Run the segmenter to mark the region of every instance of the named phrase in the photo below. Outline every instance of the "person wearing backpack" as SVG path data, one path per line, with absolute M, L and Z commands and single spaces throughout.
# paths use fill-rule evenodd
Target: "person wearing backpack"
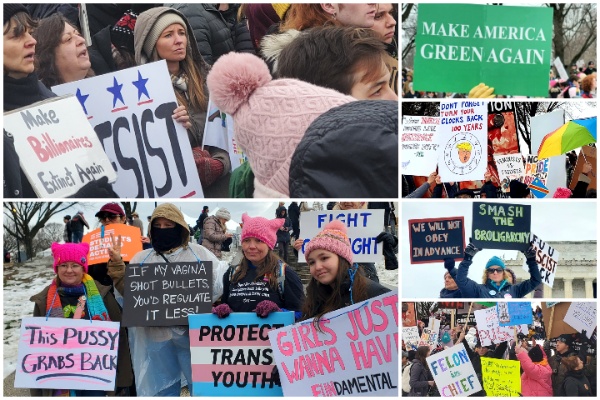
M 410 389 L 409 396 L 415 397 L 423 397 L 428 395 L 430 389 L 435 386 L 435 382 L 427 364 L 426 359 L 431 353 L 429 346 L 419 346 L 410 373 Z
M 220 304 L 213 308 L 212 312 L 220 318 L 224 318 L 233 312 L 256 312 L 258 316 L 265 317 L 275 311 L 294 311 L 296 319 L 300 317 L 300 311 L 305 299 L 302 283 L 295 271 L 278 257 L 273 250 L 277 239 L 277 232 L 284 222 L 282 219 L 269 220 L 262 217 L 250 217 L 245 212 L 242 216 L 243 227 L 241 236 L 243 257 L 239 265 L 230 268 L 229 272 L 223 275 L 223 293 Z
M 415 352 L 411 350 L 412 356 L 411 358 L 408 352 L 403 351 L 402 354 L 402 396 L 408 396 L 410 391 L 410 371 L 413 364 L 412 362 L 414 359 Z M 405 362 L 406 359 L 406 364 Z

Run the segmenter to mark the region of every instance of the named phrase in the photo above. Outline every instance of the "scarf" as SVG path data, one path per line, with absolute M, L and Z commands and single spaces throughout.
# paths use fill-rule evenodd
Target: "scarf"
M 5 74 L 4 77 L 4 111 L 8 111 L 27 106 L 35 102 L 41 101 L 56 95 L 47 88 L 39 81 L 36 73 L 35 72 L 22 79 L 14 79 Z
M 83 277 L 81 284 L 73 286 L 58 286 L 56 278 L 53 280 L 48 292 L 46 308 L 46 315 L 50 317 L 59 318 L 71 318 L 73 314 L 73 307 L 68 306 L 63 309 L 60 299 L 60 295 L 86 295 L 86 309 L 90 314 L 90 320 L 95 320 L 110 321 L 109 315 L 102 298 L 92 277 L 86 273 Z
M 490 284 L 492 288 L 496 289 L 497 292 L 500 292 L 502 289 L 508 282 L 506 279 L 501 282 L 500 285 L 498 285 L 493 281 L 490 279 L 488 279 L 488 283 Z
M 545 357 L 542 361 L 538 362 L 533 362 L 534 364 L 544 366 L 549 365 L 547 360 Z

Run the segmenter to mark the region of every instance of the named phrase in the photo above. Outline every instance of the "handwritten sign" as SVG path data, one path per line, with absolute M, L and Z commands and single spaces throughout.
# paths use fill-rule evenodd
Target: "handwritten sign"
M 536 253 L 536 263 L 538 264 L 543 283 L 552 288 L 558 267 L 559 256 L 559 252 L 535 234 L 531 234 L 531 240 Z M 527 272 L 529 272 L 529 268 L 524 260 L 523 269 Z
M 474 313 L 477 324 L 478 336 L 483 347 L 493 344 L 498 344 L 514 339 L 514 326 L 500 326 L 498 313 L 495 307 L 485 309 L 473 311 Z M 515 325 L 517 328 L 517 333 L 528 333 L 527 325 Z
M 244 162 L 248 160 L 241 148 L 236 143 L 234 136 L 234 122 L 232 117 L 220 111 L 209 98 L 207 116 L 203 140 L 203 147 L 207 145 L 219 148 L 227 151 L 229 155 L 231 164 L 231 171 L 240 166 Z
M 363 302 L 325 314 L 320 323 L 320 330 L 309 320 L 269 332 L 269 336 L 280 375 L 284 396 L 399 396 L 398 387 L 399 366 L 398 311 L 398 292 L 394 291 L 367 300 Z
M 440 121 L 440 117 L 418 116 L 405 116 L 403 118 L 402 131 L 402 174 L 422 176 L 427 176 L 437 169 L 437 154 L 439 147 L 439 136 L 438 132 Z
M 347 234 L 350 239 L 354 262 L 381 262 L 383 255 L 383 245 L 376 242 L 376 238 L 383 230 L 384 211 L 380 209 L 358 209 L 352 210 L 312 211 L 306 212 L 302 212 L 300 216 L 300 229 L 304 237 L 304 241 L 301 251 L 298 252 L 298 262 L 306 262 L 304 253 L 307 243 L 319 233 L 328 222 L 335 220 L 339 220 L 347 226 Z
M 402 339 L 406 347 L 416 350 L 419 346 L 420 341 L 420 337 L 418 332 L 418 328 L 415 326 L 411 327 L 402 327 Z
M 440 331 L 441 321 L 434 318 L 430 318 L 429 321 L 428 327 L 424 328 L 421 336 L 419 346 L 428 346 L 433 349 L 438 345 L 440 337 Z
M 90 244 L 90 250 L 88 254 L 88 262 L 90 265 L 98 263 L 108 262 L 109 259 L 108 248 L 112 247 L 111 234 L 116 242 L 120 235 L 122 244 L 121 251 L 121 256 L 124 261 L 130 261 L 132 257 L 143 249 L 141 237 L 140 229 L 134 226 L 122 224 L 111 224 L 91 231 L 84 235 L 82 241 Z
M 495 88 L 495 94 L 548 97 L 548 68 L 551 63 L 553 29 L 553 12 L 551 7 L 527 7 L 493 6 L 470 4 L 419 4 L 415 45 L 414 76 L 414 89 L 420 91 L 468 93 L 470 89 L 482 82 Z
M 537 155 L 525 155 L 525 168 L 523 181 L 526 185 L 530 185 L 537 177 L 545 186 L 547 184 L 549 169 L 550 159 L 540 159 L 539 161 Z
M 187 133 L 181 124 L 175 122 L 172 117 L 173 110 L 178 106 L 165 60 L 155 62 L 52 87 L 52 91 L 58 94 L 75 94 L 78 100 L 118 175 L 117 181 L 112 186 L 121 198 L 202 197 L 203 193 Z
M 519 397 L 521 394 L 520 361 L 498 359 L 487 357 L 481 357 L 481 361 L 483 381 L 484 388 L 488 396 L 493 397 Z
M 590 302 L 573 302 L 569 307 L 563 321 L 565 322 L 574 328 L 579 332 L 586 330 L 587 337 L 590 338 L 597 325 L 597 308 L 596 303 Z
M 273 351 L 269 341 L 268 332 L 291 324 L 295 321 L 293 312 L 275 312 L 264 318 L 260 318 L 254 313 L 234 313 L 224 319 L 220 319 L 214 314 L 189 315 L 190 345 L 193 383 L 192 396 L 283 396 L 281 386 L 272 375 L 274 366 Z
M 119 338 L 119 322 L 92 321 L 77 319 L 34 317 L 25 317 L 22 321 L 18 346 L 18 359 L 14 385 L 17 388 L 78 389 L 111 391 L 115 389 Z
M 531 206 L 529 205 L 498 203 L 489 203 L 473 202 L 472 242 L 479 248 L 516 250 L 524 250 L 528 248 L 530 238 L 531 216 Z
M 443 351 L 430 356 L 426 360 L 440 394 L 443 397 L 466 397 L 481 390 L 482 388 L 474 370 L 473 365 L 463 344 L 461 343 Z
M 15 149 L 20 159 L 20 165 L 39 198 L 59 198 L 71 196 L 87 184 L 103 177 L 108 177 L 109 182 L 115 182 L 117 176 L 95 133 L 74 96 L 67 96 L 52 99 L 4 114 L 4 130 L 13 134 Z
M 447 218 L 423 219 L 413 219 L 408 221 L 409 229 L 409 237 L 411 248 L 411 264 L 428 263 L 432 263 L 442 261 L 446 258 L 452 258 L 459 261 L 463 259 L 463 250 L 465 246 L 464 223 L 464 217 L 449 217 Z
M 211 312 L 212 303 L 212 262 L 182 262 L 175 263 L 129 264 L 125 270 L 125 288 L 123 310 L 123 326 L 155 326 L 188 325 L 188 315 Z
M 501 326 L 510 326 L 526 324 L 533 324 L 533 317 L 531 303 L 527 302 L 512 302 L 508 303 L 504 302 L 498 302 L 496 308 L 500 327 Z
M 512 180 L 518 180 L 522 182 L 525 172 L 522 155 L 520 154 L 509 154 L 505 155 L 494 155 L 494 159 L 496 164 L 500 180 L 500 186 L 503 192 L 507 193 L 510 192 L 509 185 Z

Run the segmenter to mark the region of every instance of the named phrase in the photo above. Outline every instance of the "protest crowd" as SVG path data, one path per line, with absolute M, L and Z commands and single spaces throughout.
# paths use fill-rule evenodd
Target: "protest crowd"
M 238 238 L 228 232 L 225 223 L 231 219 L 231 212 L 222 206 L 212 216 L 208 206 L 204 206 L 194 227 L 189 226 L 179 208 L 171 203 L 159 203 L 148 218 L 147 232 L 137 213 L 128 216 L 117 202 L 103 204 L 95 215 L 99 228 L 89 231 L 82 240 L 74 231 L 74 219 L 84 220 L 83 212 L 64 218 L 64 241 L 52 243 L 54 277 L 48 286 L 30 298 L 35 304 L 33 317 L 45 317 L 50 327 L 33 328 L 31 354 L 26 354 L 18 366 L 16 382 L 24 375 L 47 384 L 18 384 L 31 388 L 32 395 L 57 396 L 179 396 L 182 388 L 187 385 L 193 395 L 228 395 L 231 384 L 228 375 L 229 367 L 239 371 L 234 387 L 275 390 L 269 395 L 281 395 L 281 381 L 302 371 L 289 372 L 285 362 L 277 367 L 268 343 L 267 330 L 260 329 L 261 346 L 256 361 L 250 361 L 254 350 L 236 350 L 233 361 L 230 346 L 243 346 L 244 328 L 236 334 L 238 342 L 231 342 L 229 330 L 250 318 L 249 340 L 258 340 L 258 326 L 279 327 L 304 322 L 302 329 L 313 325 L 316 339 L 319 330 L 325 339 L 334 327 L 328 327 L 332 313 L 378 296 L 398 296 L 380 282 L 374 264 L 360 262 L 351 228 L 358 220 L 373 215 L 370 225 L 381 232 L 371 239 L 382 245 L 386 269 L 397 269 L 397 238 L 391 231 L 396 224 L 393 203 L 340 202 L 331 205 L 331 211 L 314 211 L 305 202 L 279 203 L 274 219 L 243 214 L 240 221 L 241 233 Z M 62 333 L 52 327 L 66 319 L 76 322 L 90 321 L 98 336 L 65 321 L 64 344 L 77 336 L 81 347 L 93 339 L 100 343 L 105 336 L 112 339 L 110 362 L 100 356 L 95 362 L 81 355 L 81 369 L 76 374 L 79 361 L 72 363 L 74 354 L 39 356 L 35 349 L 62 343 Z M 73 382 L 64 387 L 48 384 L 40 373 L 52 371 L 54 363 L 65 375 L 63 382 Z M 372 375 L 373 390 L 397 390 L 389 373 Z M 112 379 L 115 388 L 95 390 L 87 373 L 98 373 L 100 379 L 116 372 Z M 319 215 L 319 224 L 311 228 L 316 234 L 300 236 L 300 220 L 304 215 Z M 304 256 L 303 265 L 285 261 L 278 254 L 284 246 Z M 204 341 L 223 335 L 224 341 L 209 353 L 200 356 Z M 242 251 L 230 262 L 220 261 L 234 246 Z M 345 382 L 327 390 L 351 393 Z M 192 314 L 211 320 L 209 325 L 195 323 Z M 299 273 L 303 268 L 310 273 L 307 284 L 301 280 Z M 216 368 L 212 375 L 200 371 L 199 367 Z M 119 322 L 116 328 L 93 324 Z M 397 320 L 397 302 L 390 316 Z M 271 318 L 287 318 L 284 325 Z M 77 353 L 77 346 L 70 345 L 70 351 Z
M 10 125 L 5 114 L 4 147 L 4 198 L 70 197 L 85 198 L 152 197 L 181 197 L 191 195 L 216 198 L 287 197 L 316 197 L 397 198 L 398 63 L 397 58 L 396 5 L 390 4 L 150 4 L 86 4 L 86 19 L 80 19 L 81 6 L 62 4 L 4 4 L 4 113 L 27 108 L 22 117 L 9 112 L 21 125 Z M 42 137 L 24 151 L 18 143 L 25 134 L 19 130 L 63 122 L 57 113 L 32 106 L 39 101 L 46 105 L 57 95 L 74 94 L 101 142 L 70 135 L 63 141 Z M 43 174 L 19 167 L 24 157 L 38 158 L 44 162 L 82 148 L 92 147 L 102 156 L 101 144 L 108 159 L 85 167 L 75 166 L 79 180 L 68 166 Z M 168 70 L 159 74 L 171 82 L 176 102 L 159 100 L 157 94 L 171 96 L 164 85 L 157 89 L 147 71 L 158 71 L 163 60 Z M 155 130 L 160 119 L 167 125 L 154 133 L 163 140 L 161 150 L 147 137 L 146 142 L 124 141 L 123 130 L 145 136 L 150 126 Z M 112 120 L 98 116 L 106 111 L 98 97 L 109 92 L 112 98 Z M 133 109 L 124 91 L 136 89 L 139 111 L 126 118 L 124 112 Z M 138 79 L 126 87 L 121 83 L 133 68 Z M 106 92 L 99 88 L 103 74 L 113 77 Z M 160 189 L 158 182 L 165 170 L 176 169 Z M 187 179 L 187 167 L 198 175 Z M 88 34 L 91 45 L 87 47 L 84 33 Z M 174 191 L 179 178 L 183 187 Z M 165 164 L 156 167 L 157 158 Z M 334 171 L 344 171 L 343 178 Z
M 402 303 L 403 324 L 402 363 L 402 396 L 456 396 L 521 397 L 595 397 L 597 392 L 596 379 L 596 321 L 591 319 L 595 317 L 596 303 L 545 303 L 535 306 L 531 303 L 425 303 L 430 310 L 415 311 L 419 303 Z M 592 314 L 589 321 L 594 333 L 587 331 L 571 319 L 573 308 L 584 309 Z M 565 330 L 570 333 L 553 334 Z

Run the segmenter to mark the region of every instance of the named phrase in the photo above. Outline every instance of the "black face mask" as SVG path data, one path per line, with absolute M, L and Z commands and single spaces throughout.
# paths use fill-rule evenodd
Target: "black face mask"
M 178 247 L 182 245 L 182 234 L 181 236 L 182 228 L 180 225 L 177 225 L 173 228 L 162 228 L 151 227 L 151 242 L 154 249 L 158 252 L 164 252 Z

